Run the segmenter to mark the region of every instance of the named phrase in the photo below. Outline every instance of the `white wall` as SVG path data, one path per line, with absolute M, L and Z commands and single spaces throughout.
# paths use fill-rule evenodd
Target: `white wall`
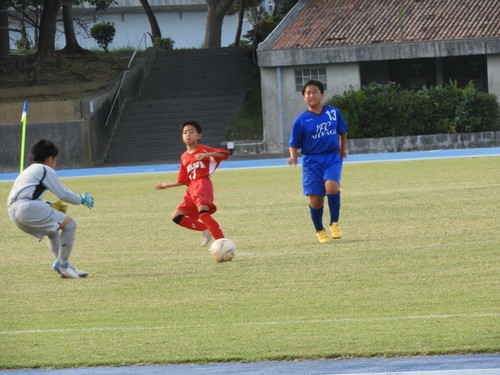
M 206 13 L 198 12 L 183 12 L 179 13 L 159 13 L 155 15 L 163 37 L 173 39 L 175 43 L 173 48 L 200 48 L 204 42 L 206 19 Z M 115 37 L 110 48 L 115 49 L 126 47 L 135 47 L 140 40 L 143 34 L 147 32 L 151 33 L 151 28 L 147 16 L 143 13 L 135 14 L 117 14 L 101 16 L 95 21 L 100 22 L 112 22 L 116 29 Z M 234 42 L 237 26 L 237 15 L 233 15 L 224 17 L 221 46 L 225 47 Z M 81 29 L 78 38 L 82 47 L 87 48 L 98 48 L 98 46 L 92 38 L 86 36 Z M 243 25 L 242 35 L 254 27 L 247 21 Z M 63 34 L 58 41 L 58 48 L 63 48 L 65 43 Z M 150 38 L 148 35 L 148 42 L 150 47 Z
M 487 63 L 488 85 L 488 92 L 496 95 L 497 99 L 500 101 L 500 54 L 495 55 L 487 55 Z

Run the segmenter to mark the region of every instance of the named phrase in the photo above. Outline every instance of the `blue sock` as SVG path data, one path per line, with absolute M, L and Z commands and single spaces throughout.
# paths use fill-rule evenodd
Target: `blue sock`
M 328 203 L 330 214 L 330 226 L 333 222 L 337 222 L 339 221 L 340 211 L 340 192 L 336 193 L 338 194 L 327 194 Z
M 313 222 L 316 231 L 320 231 L 320 230 L 324 229 L 322 221 L 323 213 L 323 207 L 316 209 L 309 206 L 310 210 L 311 218 Z

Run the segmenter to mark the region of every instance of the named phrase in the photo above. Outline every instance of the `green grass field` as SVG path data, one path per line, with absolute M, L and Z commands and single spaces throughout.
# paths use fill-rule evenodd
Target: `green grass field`
M 78 222 L 77 237 L 71 261 L 91 274 L 87 279 L 63 280 L 51 272 L 52 257 L 45 242 L 40 243 L 15 228 L 8 220 L 5 203 L 12 182 L 0 182 L 0 285 L 0 368 L 58 367 L 308 359 L 500 352 L 500 157 L 344 165 L 341 220 L 344 238 L 329 244 L 317 244 L 305 198 L 301 193 L 301 167 L 218 171 L 213 177 L 219 210 L 215 217 L 238 248 L 234 262 L 219 264 L 212 261 L 206 250 L 199 247 L 201 234 L 176 226 L 169 216 L 185 192 L 183 187 L 156 192 L 153 187 L 157 181 L 175 181 L 175 174 L 63 179 L 64 184 L 78 192 L 88 191 L 97 198 L 94 210 L 70 205 L 70 213 Z

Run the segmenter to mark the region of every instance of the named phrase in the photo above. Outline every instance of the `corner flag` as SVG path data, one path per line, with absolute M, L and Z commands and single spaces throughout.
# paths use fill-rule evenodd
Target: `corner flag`
M 24 164 L 25 144 L 26 129 L 27 113 L 27 100 L 25 100 L 24 103 L 23 111 L 21 119 L 22 125 L 22 136 L 21 143 L 20 164 L 20 172 L 22 172 L 24 168 Z

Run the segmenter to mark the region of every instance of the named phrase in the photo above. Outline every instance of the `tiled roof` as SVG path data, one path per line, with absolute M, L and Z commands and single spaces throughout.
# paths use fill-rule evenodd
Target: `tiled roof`
M 268 48 L 275 49 L 339 46 L 368 45 L 375 43 L 389 43 L 468 39 L 473 38 L 500 38 L 500 0 L 309 0 L 295 17 L 284 21 L 279 29 L 280 34 Z

